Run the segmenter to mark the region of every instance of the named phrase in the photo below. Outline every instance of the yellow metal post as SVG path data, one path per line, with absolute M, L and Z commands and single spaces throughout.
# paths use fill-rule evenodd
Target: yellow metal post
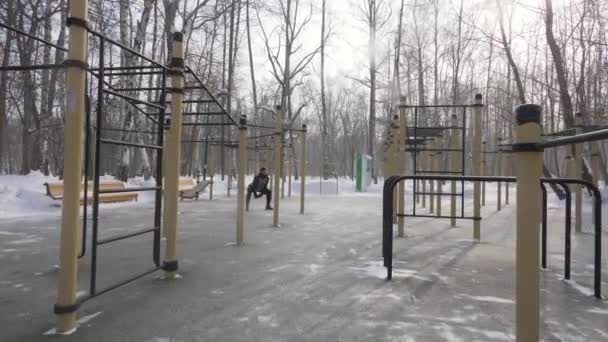
M 472 159 L 472 170 L 474 176 L 482 176 L 482 122 L 481 118 L 482 112 L 482 94 L 476 94 L 475 98 L 474 117 Z M 476 242 L 480 240 L 481 229 L 480 225 L 481 221 L 481 186 L 480 182 L 474 182 L 474 229 L 473 237 Z
M 456 181 L 451 180 L 450 184 L 451 186 L 450 190 L 452 195 L 450 195 L 450 226 L 455 228 L 456 224 L 456 196 L 454 195 L 456 192 Z M 452 151 L 448 152 L 450 169 L 451 172 L 456 172 L 458 169 L 458 160 L 457 156 L 464 152 Z M 449 147 L 454 150 L 458 149 L 459 135 L 459 129 L 452 129 Z M 453 114 L 451 118 L 452 118 L 452 126 L 454 127 L 458 126 L 458 120 L 457 115 Z M 464 134 L 464 130 L 462 133 Z
M 398 150 L 399 166 L 399 175 L 404 176 L 406 171 L 406 152 L 405 152 L 407 145 L 407 120 L 405 108 L 400 107 L 399 114 L 399 137 L 398 142 L 399 146 Z M 404 214 L 405 210 L 405 186 L 404 182 L 399 182 L 398 187 L 398 200 L 399 198 L 398 211 L 400 214 Z M 405 237 L 404 227 L 405 219 L 402 215 L 397 218 L 398 228 L 398 237 Z M 400 104 L 405 105 L 407 97 L 403 96 L 400 99 Z
M 540 266 L 540 234 L 539 223 L 541 219 L 541 202 L 540 179 L 542 175 L 543 152 L 532 147 L 524 150 L 517 150 L 516 155 L 517 174 L 516 211 L 516 341 L 521 342 L 539 341 L 540 311 L 540 304 L 539 300 L 540 284 L 539 270 Z M 516 110 L 516 120 L 517 124 L 515 141 L 517 146 L 527 147 L 540 141 L 541 127 L 541 109 L 539 105 L 525 104 L 519 106 Z
M 279 227 L 279 206 L 280 202 L 279 199 L 281 171 L 282 147 L 282 137 L 283 115 L 282 107 L 278 104 L 275 109 L 275 121 L 274 144 L 274 154 L 273 177 L 273 196 L 274 200 L 273 217 L 273 227 Z
M 307 128 L 306 124 L 302 124 L 301 142 L 301 146 L 300 169 L 300 177 L 301 181 L 300 186 L 300 214 L 304 214 L 305 204 L 305 180 L 306 174 L 305 176 L 306 168 L 305 169 L 306 161 L 306 136 Z
M 166 238 L 163 268 L 165 272 L 165 278 L 170 279 L 174 279 L 177 275 L 178 266 L 176 245 L 177 243 L 177 228 L 178 194 L 181 156 L 182 106 L 184 79 L 183 75 L 184 63 L 183 36 L 182 32 L 175 32 L 173 35 L 174 42 L 173 47 L 173 53 L 170 65 L 171 71 L 171 115 L 170 126 L 167 136 L 166 167 L 164 197 L 164 203 L 163 228 Z
M 246 116 L 242 115 L 240 119 L 239 124 L 239 137 L 238 160 L 237 197 L 237 224 L 236 241 L 237 245 L 242 245 L 244 238 L 244 221 L 245 199 L 245 170 L 247 166 L 247 147 L 248 143 L 247 134 L 247 121 Z
M 81 173 L 83 160 L 83 130 L 85 110 L 85 85 L 88 41 L 88 32 L 86 26 L 88 18 L 87 14 L 88 0 L 70 0 L 69 5 L 69 19 L 73 19 L 69 29 L 69 48 L 66 73 L 66 104 L 64 136 L 64 193 L 62 211 L 62 221 L 60 237 L 58 293 L 54 311 L 58 316 L 57 327 L 58 333 L 69 333 L 77 327 L 76 316 L 78 305 L 77 299 L 78 281 L 78 263 L 77 259 L 80 224 L 80 209 Z

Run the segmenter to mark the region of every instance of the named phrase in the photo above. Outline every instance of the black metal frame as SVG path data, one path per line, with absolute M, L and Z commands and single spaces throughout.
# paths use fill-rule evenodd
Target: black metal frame
M 542 215 L 543 221 L 541 231 L 541 266 L 546 269 L 547 235 L 547 221 L 546 190 L 543 184 L 556 184 L 566 189 L 566 220 L 565 229 L 566 233 L 565 248 L 565 265 L 566 279 L 570 279 L 570 260 L 571 246 L 570 242 L 571 224 L 571 217 L 570 192 L 567 185 L 576 184 L 584 186 L 593 193 L 595 210 L 594 225 L 595 229 L 594 258 L 594 296 L 601 299 L 601 272 L 602 262 L 601 258 L 602 250 L 601 207 L 602 200 L 600 190 L 592 183 L 582 180 L 571 178 L 541 178 L 539 186 L 542 186 L 543 194 L 543 211 Z M 392 279 L 393 256 L 393 215 L 394 211 L 393 204 L 394 189 L 399 182 L 409 180 L 415 181 L 419 179 L 441 181 L 497 182 L 513 183 L 517 181 L 517 177 L 493 176 L 392 176 L 385 181 L 383 191 L 382 253 L 384 261 L 384 265 L 387 269 L 387 280 Z
M 414 175 L 431 174 L 453 174 L 465 176 L 466 170 L 466 143 L 467 121 L 467 108 L 483 107 L 483 104 L 465 104 L 463 105 L 400 105 L 399 108 L 409 109 L 413 109 L 413 125 L 407 127 L 408 132 L 414 132 L 408 138 L 408 143 L 412 144 L 416 147 L 410 148 L 406 148 L 406 152 L 412 152 L 413 170 Z M 474 217 L 465 216 L 464 204 L 465 188 L 464 181 L 460 181 L 460 191 L 455 193 L 435 192 L 424 192 L 418 191 L 418 181 L 413 182 L 413 194 L 412 192 L 413 203 L 412 214 L 403 214 L 403 216 L 416 217 L 452 218 L 463 219 L 479 219 Z M 417 197 L 420 195 L 434 195 L 441 196 L 460 197 L 460 215 L 452 216 L 443 216 L 421 215 L 416 213 L 417 205 Z M 460 165 L 461 169 L 457 171 L 449 170 L 419 170 L 417 166 L 418 152 L 434 152 L 438 153 L 449 152 L 460 152 Z M 424 108 L 447 109 L 462 109 L 460 125 L 454 125 L 451 119 L 445 125 L 435 126 L 419 126 L 419 119 L 418 110 Z M 447 130 L 461 130 L 460 148 L 451 148 L 439 149 L 426 147 L 426 142 L 439 136 L 443 136 L 443 132 Z

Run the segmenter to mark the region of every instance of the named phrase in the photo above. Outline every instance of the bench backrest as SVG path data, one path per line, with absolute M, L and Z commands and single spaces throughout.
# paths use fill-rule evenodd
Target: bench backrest
M 193 188 L 195 184 L 194 179 L 190 178 L 180 178 L 179 181 L 179 189 L 189 189 Z
M 59 198 L 63 197 L 64 189 L 64 184 L 59 182 L 54 183 L 45 183 L 47 190 L 47 195 L 54 197 Z M 125 188 L 124 183 L 120 181 L 105 181 L 100 183 L 100 190 L 117 190 Z M 87 187 L 88 193 L 93 193 L 93 182 L 89 181 Z M 84 181 L 81 185 L 81 192 L 85 191 L 84 190 Z

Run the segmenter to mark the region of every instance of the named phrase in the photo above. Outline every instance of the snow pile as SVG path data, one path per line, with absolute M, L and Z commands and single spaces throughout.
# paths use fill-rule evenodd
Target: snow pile
M 46 191 L 43 184 L 47 182 L 59 182 L 58 177 L 46 176 L 38 171 L 33 171 L 27 175 L 4 175 L 0 176 L 0 218 L 8 218 L 40 215 L 59 214 L 60 210 L 56 202 L 46 195 Z

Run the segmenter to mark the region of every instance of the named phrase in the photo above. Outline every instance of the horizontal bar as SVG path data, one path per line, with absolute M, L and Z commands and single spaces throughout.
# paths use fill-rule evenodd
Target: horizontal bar
M 92 34 L 109 43 L 118 47 L 125 51 L 126 51 L 147 61 L 151 63 L 160 68 L 167 70 L 169 70 L 169 68 L 162 64 L 136 51 L 125 45 L 98 32 L 94 30 L 89 28 L 88 31 Z
M 154 103 L 142 100 L 139 99 L 134 97 L 122 94 L 112 90 L 107 89 L 103 89 L 104 92 L 115 96 L 120 97 L 126 100 L 145 105 L 150 106 L 157 109 L 166 110 L 166 108 L 160 105 L 158 105 Z
M 419 195 L 429 195 L 448 196 L 461 196 L 464 194 L 462 193 L 448 193 L 440 192 L 442 193 L 432 192 L 414 192 L 414 194 Z
M 422 152 L 426 151 L 433 152 L 461 152 L 465 150 L 461 149 L 444 149 L 430 148 L 426 149 L 412 148 L 406 148 L 405 151 L 408 152 Z
M 223 123 L 182 123 L 182 126 L 238 126 L 234 123 L 230 122 L 227 122 Z
M 144 272 L 137 275 L 124 280 L 120 282 L 105 288 L 87 296 L 83 298 L 80 302 L 85 302 L 85 301 L 105 293 L 132 282 L 150 274 L 151 274 L 161 269 L 160 267 L 156 267 L 152 269 Z
M 537 148 L 547 148 L 556 147 L 573 144 L 601 140 L 608 139 L 608 129 L 603 129 L 597 131 L 559 138 L 544 141 L 536 144 Z
M 114 88 L 114 90 L 119 91 L 158 91 L 166 89 L 163 87 L 159 87 L 153 86 L 155 87 L 132 87 L 118 88 Z M 201 87 L 199 86 L 185 86 L 180 89 L 187 90 L 194 90 L 201 89 Z
M 223 112 L 183 112 L 182 115 L 185 116 L 206 116 L 204 115 L 212 116 L 227 115 L 227 113 Z M 148 115 L 160 115 L 160 113 L 145 113 Z M 171 116 L 171 114 L 170 112 L 163 114 L 166 116 Z
M 122 132 L 133 133 L 152 134 L 156 134 L 160 132 L 155 131 L 137 130 L 128 129 L 110 128 L 101 128 L 101 130 L 106 131 L 113 131 Z
M 163 71 L 137 71 L 131 72 L 127 71 L 123 71 L 121 72 L 114 72 L 104 73 L 105 78 L 106 77 L 111 76 L 134 76 L 153 75 L 158 75 L 163 73 Z
M 422 130 L 427 129 L 464 129 L 464 127 L 462 126 L 407 126 L 408 131 L 409 130 L 420 129 Z
M 406 109 L 415 108 L 460 108 L 479 107 L 483 107 L 483 104 L 464 104 L 462 105 L 400 105 L 397 107 Z
M 478 220 L 482 220 L 482 218 L 480 217 L 456 216 L 443 216 L 433 215 L 405 214 L 396 214 L 396 216 L 403 217 L 411 217 L 430 218 L 434 218 L 457 219 Z
M 133 188 L 113 189 L 101 190 L 100 189 L 99 194 L 122 193 L 133 192 L 150 191 L 153 191 L 162 189 L 162 188 L 158 186 L 155 186 L 151 187 L 139 187 Z
M 218 103 L 214 100 L 210 99 L 202 99 L 200 100 L 183 100 L 180 102 L 185 103 Z M 173 101 L 169 100 L 166 100 L 165 103 L 170 103 Z M 159 103 L 161 102 L 157 102 L 155 103 Z
M 21 30 L 0 22 L 0 26 L 24 36 L 25 36 L 34 40 L 42 43 L 55 48 L 62 51 L 67 52 L 68 52 L 68 49 L 63 47 L 47 41 L 43 39 L 30 34 L 22 30 Z
M 160 230 L 160 227 L 155 227 L 153 228 L 148 228 L 140 230 L 134 232 L 121 235 L 119 235 L 104 239 L 101 239 L 97 241 L 97 246 L 103 245 L 108 243 L 125 239 L 132 237 L 133 237 Z
M 422 170 L 415 170 L 416 173 L 423 173 L 440 174 L 461 174 L 464 172 L 458 171 L 440 171 Z
M 104 66 L 104 70 L 107 71 L 125 70 L 129 70 L 158 69 L 162 69 L 166 68 L 164 66 L 160 67 L 155 65 L 138 65 L 134 66 Z M 94 71 L 99 71 L 99 67 L 92 67 L 87 70 Z
M 99 140 L 103 143 L 108 144 L 125 146 L 134 147 L 145 148 L 161 150 L 164 147 L 156 145 L 144 144 L 134 143 L 116 140 L 110 139 L 103 139 L 103 138 Z
M 58 69 L 65 68 L 65 64 L 41 64 L 37 65 L 33 65 L 25 66 L 21 65 L 17 66 L 8 66 L 0 67 L 0 71 L 20 71 L 37 70 L 41 70 Z

